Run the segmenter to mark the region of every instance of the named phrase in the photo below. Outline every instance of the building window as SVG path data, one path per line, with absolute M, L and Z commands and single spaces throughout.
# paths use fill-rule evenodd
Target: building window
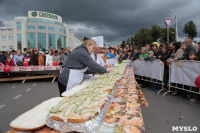
M 33 33 L 29 32 L 28 34 L 27 32 L 27 40 L 28 48 L 35 48 L 36 45 L 35 44 L 36 37 L 35 39 L 35 33 Z
M 66 48 L 66 36 L 64 36 L 64 48 Z
M 33 25 L 29 25 L 28 24 L 27 29 L 35 29 L 35 26 Z
M 14 46 L 9 46 L 10 51 L 11 50 L 14 50 Z
M 7 50 L 6 46 L 2 46 L 2 51 L 6 51 Z
M 52 46 L 55 50 L 56 41 L 55 34 L 53 34 L 49 33 L 48 36 L 48 47 Z
M 63 33 L 66 33 L 66 30 L 63 29 Z
M 56 29 L 54 27 L 50 27 L 49 25 L 48 30 L 54 31 Z
M 61 49 L 62 47 L 62 35 L 57 35 L 57 49 Z
M 9 36 L 9 40 L 12 41 L 13 40 L 13 36 Z
M 61 28 L 57 28 L 57 32 L 58 32 L 62 33 L 62 29 Z
M 21 22 L 17 22 L 17 29 L 21 29 Z
M 38 49 L 46 49 L 46 33 L 38 33 Z
M 46 26 L 38 26 L 38 29 L 42 30 L 46 30 Z
M 6 36 L 2 36 L 2 41 L 6 41 Z

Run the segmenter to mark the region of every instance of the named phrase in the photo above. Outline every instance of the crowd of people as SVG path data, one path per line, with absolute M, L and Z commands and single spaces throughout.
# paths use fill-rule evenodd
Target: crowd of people
M 46 51 L 44 50 L 40 51 L 36 48 L 33 49 L 29 48 L 31 49 L 24 48 L 23 50 L 23 54 L 22 51 L 20 49 L 16 51 L 15 50 L 9 51 L 9 50 L 5 52 L 0 51 L 0 66 L 11 66 L 9 67 L 18 66 L 23 66 L 23 62 L 26 61 L 30 62 L 29 63 L 29 66 L 51 66 L 54 64 L 51 62 L 56 61 L 58 65 L 64 65 L 68 57 L 71 52 L 71 50 L 69 47 L 60 49 L 61 50 L 55 50 L 51 45 L 50 48 L 46 54 Z
M 105 59 L 114 58 L 118 59 L 119 64 L 124 60 L 128 59 L 133 61 L 137 59 L 147 61 L 152 61 L 155 59 L 159 59 L 164 65 L 164 87 L 167 88 L 168 81 L 169 77 L 169 66 L 173 61 L 184 60 L 189 60 L 191 61 L 200 60 L 200 44 L 194 44 L 190 38 L 186 38 L 184 43 L 177 42 L 173 43 L 168 43 L 170 44 L 164 43 L 159 45 L 157 42 L 151 44 L 147 44 L 143 47 L 138 47 L 134 45 L 130 46 L 128 45 L 122 49 L 121 45 L 117 45 L 116 47 L 112 47 L 106 48 L 105 46 L 100 48 L 96 48 L 93 54 L 91 54 L 92 59 L 102 66 L 106 66 Z M 71 52 L 72 52 L 70 48 L 63 48 L 59 50 L 55 50 L 51 45 L 47 54 L 45 50 L 41 51 L 35 48 L 33 49 L 23 48 L 23 52 L 20 50 L 15 51 L 15 50 L 4 52 L 0 52 L 0 66 L 22 66 L 25 60 L 29 62 L 29 66 L 51 66 L 53 61 L 56 61 L 58 65 L 64 66 L 66 61 Z M 159 84 L 152 83 L 152 89 L 158 92 L 161 88 Z M 191 93 L 187 93 L 187 97 L 193 101 L 196 96 L 192 95 Z M 180 93 L 180 90 L 175 89 L 172 95 L 176 95 Z M 89 38 L 83 38 L 83 41 L 87 40 Z M 141 83 L 144 84 L 146 83 Z

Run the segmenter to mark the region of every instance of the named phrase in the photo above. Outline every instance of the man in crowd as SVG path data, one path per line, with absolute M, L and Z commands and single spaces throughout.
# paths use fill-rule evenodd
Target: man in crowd
M 11 52 L 10 58 L 13 59 L 15 54 L 17 53 L 15 52 L 17 51 L 13 50 Z
M 57 62 L 57 64 L 60 64 L 61 62 L 61 58 L 59 54 L 58 55 L 58 50 L 55 50 L 55 52 L 53 56 L 52 60 Z
M 5 64 L 5 57 L 2 52 L 1 50 L 0 52 L 0 63 Z
M 61 56 L 61 61 L 63 68 L 65 64 L 70 53 L 70 48 L 68 47 L 66 48 L 65 48 L 62 55 Z
M 168 51 L 170 55 L 172 54 L 175 49 L 175 47 L 174 43 L 169 43 L 168 46 Z
M 196 53 L 196 49 L 192 46 L 192 39 L 188 38 L 186 38 L 185 41 L 186 48 L 187 47 L 183 57 L 179 58 L 174 58 L 174 61 L 181 60 L 189 60 L 189 55 L 190 51 L 195 51 Z

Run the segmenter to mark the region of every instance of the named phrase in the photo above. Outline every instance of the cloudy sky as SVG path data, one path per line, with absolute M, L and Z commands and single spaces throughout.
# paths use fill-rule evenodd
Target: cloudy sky
M 11 24 L 14 17 L 19 16 L 27 16 L 29 10 L 33 10 L 44 11 L 54 13 L 59 15 L 63 17 L 63 22 L 67 23 L 74 33 L 80 37 L 87 36 L 87 37 L 98 36 L 104 36 L 107 45 L 116 45 L 120 43 L 124 39 L 126 39 L 137 32 L 141 27 L 151 27 L 151 25 L 156 24 L 162 27 L 165 27 L 164 18 L 174 18 L 173 14 L 168 12 L 168 10 L 173 11 L 176 15 L 178 19 L 179 36 L 184 38 L 185 36 L 182 31 L 184 24 L 191 20 L 195 21 L 197 28 L 199 34 L 200 32 L 200 0 L 0 0 L 0 26 L 3 26 Z M 175 26 L 173 22 L 171 26 Z

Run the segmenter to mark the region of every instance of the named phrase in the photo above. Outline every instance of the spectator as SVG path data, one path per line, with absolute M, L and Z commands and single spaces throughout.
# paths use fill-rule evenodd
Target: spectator
M 123 60 L 124 56 L 124 55 L 122 51 L 119 51 L 119 57 L 118 60 L 120 64 Z
M 38 63 L 38 59 L 39 55 L 38 54 L 38 50 L 34 50 L 33 53 L 33 54 L 31 58 L 31 65 L 36 66 L 40 65 Z
M 46 63 L 44 63 L 48 66 L 52 66 L 53 58 L 53 50 L 49 50 L 49 54 L 47 55 L 46 56 Z
M 49 50 L 53 50 L 53 46 L 51 45 L 49 48 Z
M 147 52 L 151 51 L 150 45 L 148 44 L 146 44 L 145 47 Z
M 17 51 L 13 50 L 11 52 L 10 58 L 11 56 L 11 59 L 14 59 L 14 54 L 15 56 L 16 52 Z
M 159 49 L 157 44 L 152 44 L 152 48 L 151 48 L 154 53 L 154 57 L 157 58 L 158 58 L 159 54 Z
M 168 66 L 170 64 L 171 64 L 174 58 L 182 58 L 184 54 L 184 52 L 182 48 L 181 47 L 181 43 L 177 42 L 173 44 L 175 48 L 171 55 L 171 56 L 167 61 Z
M 146 61 L 150 60 L 148 61 L 153 61 L 155 59 L 154 54 L 154 52 L 153 51 L 149 51 L 148 53 L 148 57 L 145 57 L 144 60 Z
M 7 49 L 6 57 L 7 59 L 7 56 L 11 56 L 11 52 L 8 50 Z
M 58 50 L 55 50 L 55 52 L 52 58 L 52 60 L 57 62 L 57 64 L 60 64 L 61 62 L 61 57 L 58 53 Z
M 114 56 L 110 51 L 110 49 L 107 49 L 106 52 L 105 57 L 110 58 L 114 58 Z
M 198 45 L 198 51 L 197 54 L 199 60 L 200 58 L 200 42 Z
M 168 46 L 168 51 L 170 55 L 172 54 L 175 49 L 175 43 L 169 43 Z
M 24 53 L 24 61 L 28 61 L 29 63 L 29 67 L 31 64 L 31 52 L 28 51 L 28 53 L 27 51 L 25 55 Z
M 131 49 L 130 51 L 129 49 L 124 57 L 124 59 L 130 59 L 131 60 L 132 59 L 133 61 L 132 53 Z
M 190 102 L 195 102 L 196 100 L 197 98 L 198 100 L 198 95 L 190 92 L 187 92 L 187 98 L 188 98 Z M 197 60 L 197 53 L 194 51 L 190 51 L 189 54 L 189 59 L 190 61 L 194 61 Z M 187 87 L 188 90 L 193 89 L 191 90 L 195 91 L 195 88 L 193 87 L 187 86 Z M 199 89 L 197 89 L 196 92 L 199 92 Z
M 118 52 L 119 54 L 118 50 L 115 50 L 115 58 L 119 59 L 119 55 Z
M 181 45 L 182 50 L 183 48 L 184 54 L 186 50 L 186 47 L 184 43 Z
M 44 66 L 45 64 L 45 52 L 42 51 L 39 57 L 38 58 L 38 62 L 39 66 Z
M 141 48 L 141 52 L 139 56 L 139 59 L 142 60 L 146 57 L 148 57 L 148 54 L 146 53 L 146 49 L 147 48 L 143 47 Z
M 69 48 L 65 48 L 62 55 L 61 56 L 61 61 L 63 68 L 65 64 L 69 55 L 70 50 L 69 52 L 70 49 Z
M 162 62 L 164 65 L 164 80 L 163 78 L 164 82 L 164 86 L 166 90 L 167 88 L 167 86 L 169 74 L 169 69 L 167 65 L 167 59 L 170 58 L 170 55 L 168 51 L 167 50 L 168 48 L 166 44 L 165 44 L 162 46 L 161 53 L 158 57 Z M 158 93 L 158 90 L 157 91 Z
M 25 48 L 22 50 L 24 51 L 23 54 L 26 55 L 26 54 L 28 50 L 29 49 Z
M 136 55 L 138 51 L 137 48 L 134 48 L 132 56 L 134 61 L 136 59 Z
M 0 52 L 0 63 L 5 64 L 5 57 L 2 52 L 1 50 Z
M 195 48 L 192 46 L 192 40 L 190 38 L 186 38 L 185 41 L 185 43 L 186 47 L 187 47 L 183 57 L 179 58 L 174 58 L 175 61 L 180 60 L 189 60 L 189 52 L 191 51 L 195 51 L 196 52 Z
M 14 62 L 13 59 L 10 58 L 10 56 L 7 56 L 7 59 L 5 61 L 5 65 L 8 66 L 13 67 L 14 66 Z
M 14 65 L 17 66 L 23 66 L 22 62 L 23 62 L 24 57 L 22 53 L 21 54 L 21 50 L 17 50 L 17 54 L 13 56 L 15 57 L 13 58 L 14 62 Z

